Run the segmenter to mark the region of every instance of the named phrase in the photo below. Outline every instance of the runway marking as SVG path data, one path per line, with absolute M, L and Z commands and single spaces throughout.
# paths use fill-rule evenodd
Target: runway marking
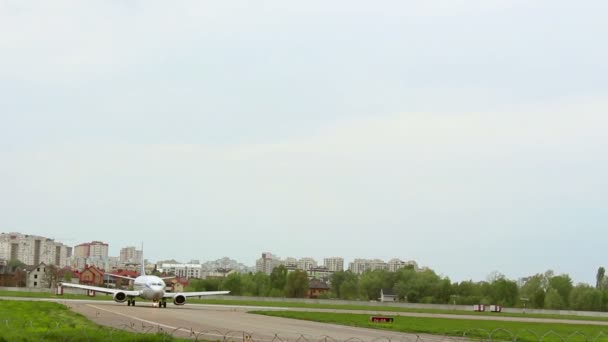
M 164 327 L 170 329 L 174 331 L 181 331 L 189 333 L 191 336 L 196 335 L 204 333 L 200 331 L 196 331 L 192 329 L 190 330 L 183 328 L 176 327 L 161 323 L 147 320 L 129 315 L 117 312 L 89 304 L 85 305 L 93 308 L 111 313 L 117 315 L 140 321 L 146 323 L 150 324 Z M 223 337 L 224 335 L 205 333 L 205 335 Z

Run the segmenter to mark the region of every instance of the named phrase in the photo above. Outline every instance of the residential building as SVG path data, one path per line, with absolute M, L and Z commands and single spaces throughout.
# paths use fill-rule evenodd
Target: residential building
M 388 270 L 391 272 L 395 272 L 402 268 L 407 267 L 411 267 L 415 270 L 418 270 L 418 266 L 416 262 L 412 260 L 410 261 L 403 261 L 397 258 L 392 258 L 394 259 L 389 260 L 387 264 L 388 264 Z
M 158 269 L 159 272 L 167 274 L 171 274 L 177 277 L 188 279 L 191 278 L 202 278 L 203 270 L 202 265 L 198 264 L 162 264 Z
M 108 258 L 108 250 L 109 244 L 99 241 L 91 241 L 93 242 L 83 243 L 78 245 L 74 247 L 74 257 L 82 257 L 86 258 L 91 257 L 95 257 L 105 259 L 103 258 Z
M 277 257 L 268 252 L 264 252 L 266 253 L 262 253 L 262 257 L 256 261 L 256 272 L 261 272 L 265 273 L 269 275 L 271 274 L 273 269 L 278 266 L 282 263 L 280 259 Z
M 388 271 L 388 264 L 382 260 L 378 259 L 355 259 L 353 262 L 349 263 L 349 270 L 356 274 L 361 274 L 367 271 L 379 270 L 383 269 Z
M 324 266 L 330 271 L 334 272 L 343 271 L 344 269 L 344 259 L 341 257 L 332 257 L 328 258 L 324 258 Z
M 327 293 L 331 290 L 328 284 L 320 280 L 316 279 L 311 279 L 313 280 L 309 280 L 308 290 L 307 297 L 310 298 L 318 298 L 322 295 Z
M 79 280 L 80 284 L 92 285 L 97 286 L 102 286 L 104 279 L 104 274 L 103 270 L 96 267 L 97 266 L 92 266 L 86 265 L 83 271 L 79 273 Z
M 307 270 L 308 278 L 311 279 L 319 279 L 324 281 L 329 282 L 331 281 L 331 277 L 334 272 L 335 271 L 331 271 L 327 268 L 322 266 L 320 267 L 313 267 Z
M 13 260 L 19 260 L 27 265 L 33 266 L 42 263 L 49 265 L 55 265 L 61 268 L 67 265 L 67 258 L 71 256 L 72 249 L 66 246 L 62 243 L 57 242 L 52 239 L 40 236 L 23 234 L 15 232 L 9 233 L 0 233 L 0 259 Z
M 316 268 L 317 266 L 317 261 L 310 257 L 303 257 L 298 260 L 296 265 L 298 269 L 303 270 L 308 270 L 312 268 Z
M 47 266 L 45 263 L 41 263 L 35 266 L 31 266 L 27 268 L 27 287 L 32 288 L 47 288 L 51 287 L 47 283 L 47 275 L 46 270 Z
M 135 246 L 131 246 L 127 247 L 121 248 L 120 253 L 120 262 L 123 263 L 140 263 L 142 258 L 142 252 L 141 250 L 137 250 Z

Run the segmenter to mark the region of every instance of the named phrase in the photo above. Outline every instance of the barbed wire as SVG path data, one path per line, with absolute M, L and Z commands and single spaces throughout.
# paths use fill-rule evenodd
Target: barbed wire
M 158 325 L 143 324 L 139 325 L 132 322 L 124 323 L 114 326 L 104 326 L 75 328 L 73 323 L 60 321 L 42 322 L 27 320 L 0 319 L 0 341 L 11 341 L 11 337 L 18 340 L 60 341 L 147 341 L 154 335 L 156 341 L 170 341 L 178 338 L 199 341 L 244 342 L 459 342 L 470 341 L 493 342 L 608 342 L 608 333 L 603 331 L 590 335 L 578 330 L 567 334 L 552 330 L 540 333 L 527 329 L 515 331 L 501 328 L 493 330 L 473 329 L 440 335 L 404 333 L 394 331 L 379 331 L 380 334 L 386 332 L 386 336 L 364 339 L 355 336 L 344 339 L 335 338 L 327 335 L 293 334 L 287 335 L 276 333 L 271 336 L 257 333 L 238 330 L 224 331 L 213 329 L 199 331 L 186 327 L 168 328 Z M 62 337 L 68 328 L 77 333 L 77 337 Z M 124 332 L 136 333 L 132 338 L 125 337 Z M 21 334 L 27 338 L 15 337 L 15 332 Z

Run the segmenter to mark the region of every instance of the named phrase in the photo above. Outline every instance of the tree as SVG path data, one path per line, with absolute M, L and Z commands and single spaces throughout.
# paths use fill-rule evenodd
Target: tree
M 280 265 L 280 266 L 274 268 L 271 273 L 270 276 L 270 282 L 272 289 L 275 289 L 280 291 L 283 292 L 285 288 L 287 277 L 287 270 L 285 266 L 284 265 Z
M 355 299 L 357 296 L 358 279 L 356 274 L 355 274 L 349 270 L 347 271 L 338 271 L 332 274 L 331 279 L 331 289 L 335 297 L 342 299 Z M 345 288 L 348 293 L 343 293 L 342 290 L 344 284 L 347 284 Z M 352 291 L 354 284 L 354 291 Z
M 45 274 L 44 281 L 42 285 L 47 288 L 52 288 L 56 285 L 58 278 L 58 272 L 59 274 L 57 267 L 54 265 L 45 265 Z
M 549 278 L 549 287 L 555 289 L 559 294 L 562 299 L 563 304 L 564 308 L 569 306 L 568 305 L 570 293 L 572 291 L 573 287 L 572 281 L 568 274 L 562 274 L 562 275 Z
M 18 270 L 24 271 L 23 270 L 27 265 L 21 261 L 17 259 L 12 259 L 8 261 L 7 265 L 9 272 L 10 272 L 12 273 Z
M 565 307 L 564 302 L 561 296 L 557 290 L 553 288 L 550 288 L 547 292 L 545 298 L 544 308 L 549 309 L 562 309 Z
M 543 285 L 544 274 L 537 274 L 528 278 L 520 290 L 520 296 L 529 299 L 529 303 L 530 307 L 535 308 L 543 308 L 545 301 L 545 289 Z
M 356 277 L 355 277 L 345 280 L 340 287 L 340 299 L 353 300 L 358 298 L 358 278 Z
M 241 295 L 241 290 L 242 283 L 241 276 L 240 274 L 235 272 L 230 274 L 226 277 L 222 283 L 222 289 L 230 291 L 232 295 Z
M 599 267 L 596 276 L 596 289 L 603 290 L 604 284 L 605 272 L 605 268 L 603 267 Z
M 272 290 L 270 277 L 266 274 L 262 272 L 257 272 L 253 277 L 256 286 L 256 290 L 255 295 L 258 296 L 269 296 L 271 290 L 271 288 Z
M 285 288 L 285 296 L 292 298 L 302 298 L 306 297 L 308 290 L 308 277 L 306 272 L 302 270 L 296 270 L 288 274 L 287 276 Z
M 599 290 L 585 284 L 580 284 L 573 288 L 569 299 L 572 309 L 577 310 L 598 311 L 602 309 L 603 301 L 603 293 Z

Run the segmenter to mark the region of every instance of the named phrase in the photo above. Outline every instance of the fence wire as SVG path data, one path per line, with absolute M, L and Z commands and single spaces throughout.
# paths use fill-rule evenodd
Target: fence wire
M 394 331 L 377 331 L 381 335 L 386 332 L 386 336 L 365 339 L 353 336 L 345 339 L 325 335 L 293 334 L 286 335 L 277 333 L 272 336 L 245 331 L 196 330 L 189 327 L 181 327 L 169 329 L 160 325 L 125 323 L 114 326 L 76 327 L 73 323 L 57 321 L 42 322 L 5 319 L 0 319 L 0 342 L 9 341 L 169 341 L 181 340 L 237 342 L 462 342 L 469 341 L 492 342 L 608 342 L 608 333 L 602 331 L 596 334 L 590 335 L 580 331 L 575 331 L 567 334 L 552 330 L 540 333 L 532 330 L 523 330 L 513 331 L 506 329 L 487 330 L 483 329 L 472 329 L 464 331 L 456 331 L 442 335 L 417 334 L 413 333 L 402 333 Z

